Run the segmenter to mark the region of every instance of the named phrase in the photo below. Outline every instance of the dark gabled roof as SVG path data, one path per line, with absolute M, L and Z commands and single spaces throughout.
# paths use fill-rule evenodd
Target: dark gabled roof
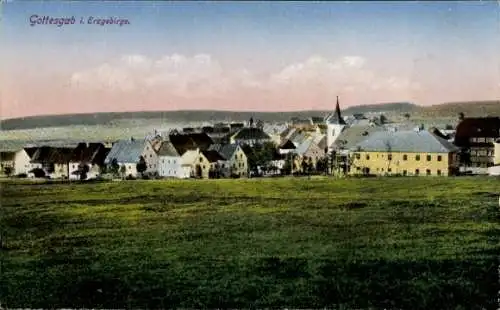
M 179 153 L 173 144 L 169 141 L 164 141 L 161 146 L 158 152 L 158 156 L 169 156 L 176 157 L 181 155 Z
M 79 143 L 77 147 L 73 151 L 70 160 L 72 162 L 99 163 L 95 161 L 98 153 L 102 153 L 106 151 L 104 145 L 101 143 L 89 143 L 88 145 L 85 143 Z
M 176 150 L 178 154 L 182 156 L 185 152 L 189 150 L 193 150 L 198 148 L 198 146 L 194 140 L 192 139 L 190 135 L 186 134 L 178 134 L 174 135 L 170 135 L 169 140 L 172 144 Z
M 48 146 L 42 146 L 37 149 L 32 158 L 31 163 L 68 163 L 70 160 L 73 153 L 73 148 L 52 147 Z
M 28 147 L 23 149 L 25 150 L 25 151 L 30 158 L 32 158 L 35 153 L 38 149 L 38 147 Z
M 500 136 L 500 117 L 485 117 L 481 118 L 466 118 L 461 121 L 457 126 L 454 141 L 457 146 L 467 146 L 469 143 L 469 139 L 473 137 L 477 137 L 496 138 Z
M 235 152 L 237 150 L 238 146 L 237 144 L 215 144 L 210 146 L 209 150 L 217 151 L 220 154 L 227 160 L 229 160 Z
M 222 161 L 226 160 L 220 153 L 214 150 L 204 150 L 200 152 L 207 158 L 207 160 L 211 163 L 213 163 L 218 161 Z
M 210 126 L 206 126 L 202 127 L 202 132 L 207 133 L 213 133 L 214 131 L 214 127 Z
M 296 148 L 294 143 L 290 140 L 285 140 L 279 147 L 279 149 L 294 149 Z
M 234 135 L 234 139 L 243 140 L 266 140 L 270 139 L 270 136 L 261 129 L 260 128 L 250 127 L 245 127 L 247 128 L 243 128 Z
M 179 145 L 183 145 L 187 143 L 192 143 L 188 141 L 190 139 L 195 143 L 196 147 L 201 148 L 199 149 L 204 150 L 208 149 L 211 144 L 213 144 L 213 140 L 210 137 L 210 136 L 205 133 L 201 132 L 202 133 L 186 133 L 170 135 L 169 139 L 176 147 Z

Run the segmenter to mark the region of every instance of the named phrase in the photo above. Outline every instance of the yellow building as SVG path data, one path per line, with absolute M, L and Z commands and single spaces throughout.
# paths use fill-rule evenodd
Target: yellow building
M 419 131 L 408 131 L 392 132 L 384 131 L 375 133 L 367 139 L 360 143 L 352 150 L 351 161 L 349 170 L 350 174 L 396 175 L 421 176 L 445 176 L 457 174 L 459 164 L 457 154 L 458 148 L 446 140 L 424 130 Z

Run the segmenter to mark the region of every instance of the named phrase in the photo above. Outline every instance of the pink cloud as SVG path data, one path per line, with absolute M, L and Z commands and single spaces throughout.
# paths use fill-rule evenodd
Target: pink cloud
M 127 55 L 67 76 L 62 74 L 48 74 L 46 80 L 21 74 L 15 78 L 11 75 L 2 89 L 2 118 L 44 114 L 80 113 L 151 110 L 203 109 L 255 110 L 270 111 L 332 108 L 335 96 L 341 96 L 343 106 L 378 102 L 405 101 L 436 103 L 440 101 L 494 99 L 500 97 L 500 89 L 497 80 L 483 87 L 478 83 L 468 82 L 473 87 L 450 90 L 444 86 L 446 81 L 437 85 L 429 84 L 425 79 L 416 81 L 415 77 L 407 76 L 387 75 L 371 68 L 369 60 L 359 56 L 347 56 L 331 59 L 316 55 L 302 61 L 290 64 L 276 71 L 257 76 L 250 68 L 230 69 L 224 67 L 210 55 L 202 54 L 191 56 L 173 54 L 154 59 L 141 55 Z

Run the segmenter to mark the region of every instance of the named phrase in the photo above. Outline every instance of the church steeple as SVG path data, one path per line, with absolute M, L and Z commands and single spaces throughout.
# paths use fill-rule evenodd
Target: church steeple
M 337 99 L 334 113 L 331 116 L 328 121 L 331 124 L 337 124 L 344 125 L 346 124 L 344 120 L 341 115 L 339 100 L 339 98 L 337 95 Z
M 336 99 L 337 98 L 335 110 L 335 114 L 336 116 L 339 120 L 342 119 L 341 114 L 339 102 L 339 98 L 337 95 Z

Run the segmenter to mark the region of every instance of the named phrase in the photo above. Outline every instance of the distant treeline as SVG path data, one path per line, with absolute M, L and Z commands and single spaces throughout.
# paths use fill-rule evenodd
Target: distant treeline
M 284 122 L 289 120 L 293 117 L 301 117 L 324 116 L 332 111 L 315 111 L 277 112 L 248 112 L 205 110 L 184 110 L 180 111 L 160 111 L 126 112 L 96 113 L 36 116 L 1 120 L 1 129 L 6 130 L 27 129 L 47 127 L 58 127 L 76 125 L 104 125 L 121 120 L 138 119 L 153 119 L 181 123 L 188 123 L 206 121 L 245 121 L 251 118 L 269 122 Z M 344 115 L 349 114 L 376 112 L 407 113 L 432 117 L 450 117 L 455 116 L 461 111 L 467 116 L 496 116 L 500 115 L 500 101 L 479 101 L 477 102 L 466 102 L 452 103 L 423 107 L 408 102 L 396 103 L 389 103 L 354 106 L 343 110 Z

